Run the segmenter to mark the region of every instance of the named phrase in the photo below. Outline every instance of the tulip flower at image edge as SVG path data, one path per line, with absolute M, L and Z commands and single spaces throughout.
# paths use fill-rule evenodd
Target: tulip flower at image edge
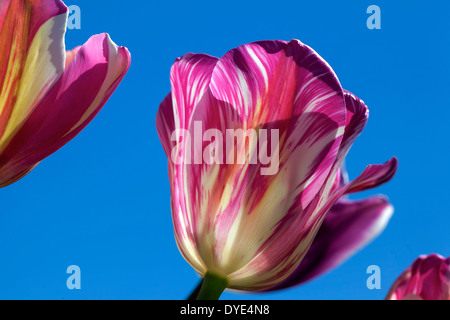
M 19 180 L 29 172 L 43 159 L 59 149 L 78 134 L 96 115 L 120 83 L 130 66 L 130 54 L 125 47 L 118 47 L 107 34 L 94 35 L 83 45 L 66 52 L 64 40 L 68 15 L 68 10 L 62 1 L 54 0 L 20 1 L 4 0 L 0 4 L 0 187 L 5 187 Z
M 386 298 L 388 300 L 450 300 L 450 257 L 446 258 L 438 254 L 432 254 L 428 255 L 421 255 L 398 277 L 392 285 Z

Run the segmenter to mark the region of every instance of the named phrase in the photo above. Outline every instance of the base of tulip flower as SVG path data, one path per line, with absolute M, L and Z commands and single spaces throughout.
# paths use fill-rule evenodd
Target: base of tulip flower
M 228 285 L 228 280 L 225 278 L 212 273 L 207 272 L 198 288 L 194 292 L 194 294 L 189 298 L 194 298 L 193 296 L 198 292 L 195 298 L 197 300 L 218 300 L 221 295 Z

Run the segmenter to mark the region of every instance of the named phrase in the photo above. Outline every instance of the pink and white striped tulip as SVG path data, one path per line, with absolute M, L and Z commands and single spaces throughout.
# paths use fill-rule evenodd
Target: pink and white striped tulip
M 116 46 L 107 34 L 94 35 L 82 46 L 66 52 L 64 39 L 68 14 L 68 8 L 60 0 L 0 0 L 0 187 L 6 186 L 20 179 L 36 166 L 39 162 L 60 148 L 79 133 L 96 115 L 122 80 L 130 65 L 130 54 L 126 48 Z
M 369 112 L 362 101 L 343 89 L 330 66 L 312 49 L 297 40 L 287 41 L 264 41 L 247 44 L 232 50 L 219 59 L 205 54 L 187 54 L 176 60 L 170 72 L 171 92 L 161 103 L 156 120 L 157 130 L 168 159 L 172 214 L 176 241 L 183 256 L 200 275 L 210 273 L 226 279 L 229 288 L 250 291 L 269 290 L 294 285 L 325 271 L 338 263 L 378 233 L 385 225 L 393 209 L 383 198 L 355 203 L 343 199 L 343 195 L 375 187 L 391 179 L 397 170 L 397 159 L 393 158 L 384 164 L 368 166 L 360 176 L 351 182 L 345 182 L 342 163 L 350 147 L 365 125 Z M 262 163 L 231 164 L 225 161 L 192 163 L 188 156 L 204 149 L 212 141 L 204 140 L 200 148 L 172 134 L 183 130 L 195 134 L 194 126 L 201 122 L 203 130 L 216 129 L 224 133 L 228 130 L 276 129 L 280 135 L 275 147 L 279 152 L 278 172 L 272 175 L 261 175 Z M 249 160 L 257 150 L 242 143 L 237 152 L 244 152 Z M 306 267 L 301 265 L 311 248 L 317 250 Z M 332 243 L 340 244 L 339 249 L 324 251 Z M 172 162 L 172 154 L 177 154 L 182 161 Z M 321 234 L 322 227 L 333 229 Z M 314 246 L 315 238 L 323 243 Z M 305 269 L 300 276 L 295 271 Z
M 398 277 L 392 286 L 386 298 L 388 300 L 450 300 L 450 258 L 445 258 L 437 254 L 432 254 L 428 255 L 422 255 Z

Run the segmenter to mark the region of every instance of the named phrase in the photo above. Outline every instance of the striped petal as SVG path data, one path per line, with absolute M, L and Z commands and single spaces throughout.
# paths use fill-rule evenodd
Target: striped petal
M 357 251 L 381 233 L 386 226 L 393 212 L 393 206 L 383 197 L 374 197 L 363 200 L 353 201 L 342 199 L 335 203 L 327 214 L 308 252 L 296 270 L 282 283 L 270 289 L 276 290 L 296 285 L 307 281 L 324 273 L 340 264 Z
M 345 184 L 339 184 L 339 188 L 337 188 L 325 198 L 323 197 L 324 190 L 321 191 L 310 204 L 306 211 L 315 212 L 314 217 L 307 225 L 313 225 L 317 232 L 326 214 L 339 199 L 346 194 L 356 192 L 355 190 L 361 191 L 374 188 L 392 179 L 396 172 L 398 167 L 398 161 L 395 156 L 383 164 L 379 165 L 369 165 L 357 178 L 350 182 Z M 329 177 L 328 181 L 336 181 L 336 177 Z M 336 175 L 342 177 L 342 174 L 339 170 Z M 327 184 L 325 184 L 323 188 L 327 188 Z
M 116 46 L 106 34 L 91 37 L 87 43 L 81 47 L 62 75 L 36 105 L 20 127 L 6 144 L 0 154 L 0 186 L 5 186 L 15 181 L 31 169 L 40 161 L 61 147 L 81 131 L 94 117 L 110 96 L 124 76 L 129 67 L 130 57 L 126 48 Z
M 169 166 L 171 163 L 170 159 L 171 157 L 171 151 L 176 145 L 175 141 L 172 141 L 172 134 L 175 130 L 175 122 L 173 106 L 172 101 L 172 96 L 170 92 L 163 100 L 160 105 L 157 113 L 156 120 L 156 128 L 164 150 L 169 160 Z
M 396 172 L 398 167 L 398 161 L 396 157 L 394 157 L 384 164 L 378 165 L 370 165 L 353 181 L 345 187 L 346 189 L 345 193 L 347 194 L 362 191 L 376 187 L 387 182 L 392 179 Z
M 344 134 L 337 161 L 338 168 L 347 154 L 350 148 L 360 134 L 363 130 L 367 122 L 369 114 L 369 110 L 362 100 L 358 98 L 349 92 L 345 90 L 344 95 L 347 114 L 346 125 Z
M 211 79 L 211 91 L 215 98 L 225 102 L 236 109 L 236 113 L 242 118 L 242 125 L 244 129 L 261 127 L 270 124 L 280 130 L 280 163 L 286 163 L 286 167 L 290 167 L 293 161 L 294 170 L 289 170 L 293 180 L 301 183 L 298 189 L 302 193 L 298 200 L 304 208 L 318 191 L 326 178 L 335 159 L 341 142 L 346 120 L 345 103 L 343 99 L 343 91 L 331 67 L 313 50 L 296 39 L 289 42 L 279 41 L 263 41 L 244 45 L 230 51 L 218 62 Z M 299 165 L 297 160 L 299 156 L 303 159 Z
M 392 158 L 384 164 L 380 165 L 371 165 L 366 168 L 361 175 L 350 184 L 348 181 L 347 173 L 344 167 L 344 160 L 356 138 L 360 135 L 366 124 L 368 119 L 369 111 L 363 101 L 347 91 L 345 91 L 345 98 L 347 114 L 347 123 L 344 135 L 336 161 L 325 186 L 326 190 L 322 190 L 321 195 L 326 194 L 327 197 L 335 191 L 334 200 L 340 193 L 347 194 L 374 188 L 392 179 L 398 168 L 398 161 L 396 157 Z M 334 184 L 337 188 L 329 188 L 330 184 Z M 336 185 L 336 179 L 341 181 Z M 336 190 L 340 187 L 341 191 Z
M 317 233 L 325 215 L 339 198 L 345 194 L 351 186 L 348 182 L 348 176 L 344 164 L 344 160 L 350 149 L 353 143 L 365 127 L 368 117 L 369 112 L 367 107 L 364 102 L 347 91 L 344 91 L 344 95 L 346 111 L 346 123 L 344 135 L 337 155 L 334 163 L 326 179 L 312 201 L 304 211 L 309 212 L 307 215 L 308 219 L 304 224 L 304 228 L 313 234 Z M 396 164 L 389 162 L 385 168 L 391 167 L 392 170 L 386 178 L 386 182 L 392 177 L 396 170 Z M 371 177 L 369 174 L 366 181 L 370 181 Z M 364 179 L 364 173 L 360 179 Z M 391 159 L 393 163 L 396 159 Z
M 319 202 L 321 203 L 327 199 L 328 199 L 329 195 L 335 192 L 343 183 L 342 179 L 348 179 L 346 170 L 343 168 L 344 164 L 344 160 L 354 142 L 361 133 L 367 123 L 369 111 L 363 101 L 347 91 L 344 91 L 345 104 L 346 108 L 346 123 L 344 135 L 335 161 L 327 179 L 319 193 L 320 198 Z
M 168 158 L 170 159 L 172 148 L 177 145 L 172 139 L 173 132 L 177 129 L 189 129 L 194 110 L 207 91 L 208 91 L 212 72 L 218 60 L 217 58 L 203 54 L 196 54 L 188 53 L 176 60 L 171 69 L 170 77 L 171 83 L 171 93 L 167 95 L 160 105 L 156 119 L 156 123 L 157 131 L 162 142 Z
M 180 251 L 186 259 L 197 270 L 204 270 L 204 264 L 198 256 L 195 240 L 194 224 L 187 203 L 188 199 L 185 194 L 185 157 L 186 147 L 173 139 L 173 134 L 180 130 L 189 130 L 193 114 L 198 104 L 209 89 L 211 75 L 218 59 L 209 55 L 188 53 L 176 60 L 172 67 L 170 76 L 171 84 L 171 93 L 167 95 L 160 105 L 156 119 L 156 127 L 161 141 L 169 161 L 169 176 L 172 198 L 172 210 L 176 239 Z M 181 162 L 176 165 L 172 159 L 172 153 L 177 155 L 181 154 Z
M 177 59 L 172 67 L 171 74 L 171 90 L 175 120 L 175 127 L 180 128 L 189 129 L 191 118 L 195 108 L 203 97 L 209 86 L 212 72 L 218 60 L 217 58 L 202 54 L 187 54 L 182 57 Z
M 39 101 L 63 73 L 65 59 L 64 38 L 67 16 L 67 9 L 61 1 L 3 1 L 0 16 L 1 21 L 0 42 L 0 153 L 4 148 L 11 138 L 24 122 L 34 109 Z

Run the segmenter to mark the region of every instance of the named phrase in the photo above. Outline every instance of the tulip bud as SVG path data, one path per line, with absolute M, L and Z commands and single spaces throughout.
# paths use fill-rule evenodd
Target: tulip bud
M 386 298 L 388 300 L 450 300 L 450 257 L 447 259 L 437 254 L 432 254 L 428 255 L 422 255 L 398 277 L 392 286 Z

